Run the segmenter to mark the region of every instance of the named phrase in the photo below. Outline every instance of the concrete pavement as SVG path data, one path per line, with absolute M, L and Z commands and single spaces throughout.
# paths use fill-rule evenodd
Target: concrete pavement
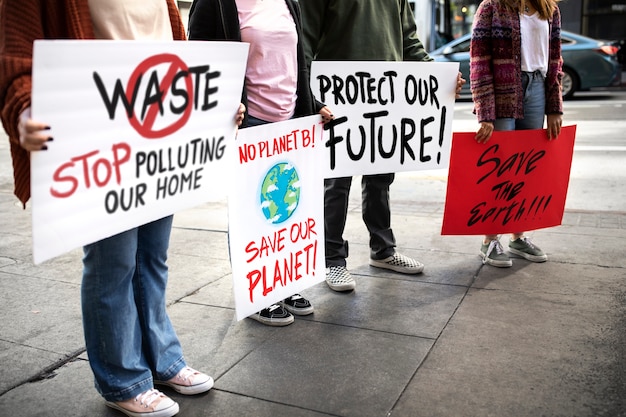
M 392 189 L 393 225 L 400 251 L 426 263 L 423 275 L 405 276 L 368 267 L 367 233 L 360 218 L 358 179 L 353 190 L 346 234 L 352 249 L 347 265 L 357 279 L 357 290 L 346 295 L 330 291 L 324 282 L 302 293 L 315 305 L 315 313 L 285 328 L 269 328 L 251 320 L 236 322 L 228 256 L 226 202 L 208 204 L 176 214 L 170 252 L 169 311 L 190 365 L 212 375 L 217 383 L 209 393 L 189 398 L 164 388 L 180 405 L 180 416 L 353 416 L 357 417 L 412 416 L 626 416 L 626 209 L 609 211 L 567 209 L 561 226 L 529 233 L 551 258 L 546 264 L 534 264 L 517 258 L 510 270 L 483 266 L 477 255 L 480 237 L 440 235 L 446 178 L 436 173 L 400 173 Z M 80 306 L 81 250 L 77 250 L 37 266 L 32 265 L 30 210 L 23 210 L 13 195 L 7 136 L 0 134 L 0 335 L 0 416 L 70 416 L 113 417 L 123 415 L 106 407 L 93 387 L 92 377 L 84 350 Z M 576 190 L 577 184 L 573 179 L 569 189 Z

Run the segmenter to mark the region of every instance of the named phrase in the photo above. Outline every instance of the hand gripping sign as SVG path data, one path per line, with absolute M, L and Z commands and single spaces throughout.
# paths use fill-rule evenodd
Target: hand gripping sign
M 312 63 L 311 86 L 316 98 L 330 107 L 336 118 L 325 125 L 325 147 L 328 153 L 325 176 L 329 178 L 358 175 L 446 168 L 448 164 L 458 69 L 458 63 L 357 61 L 347 62 L 316 61 Z
M 229 239 L 236 309 L 237 316 L 239 320 L 324 280 L 325 275 L 324 248 L 323 170 L 324 148 L 322 142 L 322 128 L 320 116 L 310 116 L 240 130 L 234 147 L 230 147 L 230 160 L 233 164 L 233 186 L 229 194 Z
M 34 261 L 38 263 L 78 247 L 155 220 L 226 194 L 223 173 L 227 168 L 223 151 L 233 140 L 236 130 L 234 118 L 239 105 L 246 64 L 248 44 L 237 43 L 108 41 L 41 41 L 34 42 L 32 118 L 51 125 L 50 133 L 55 139 L 47 151 L 33 153 L 31 175 L 32 189 Z

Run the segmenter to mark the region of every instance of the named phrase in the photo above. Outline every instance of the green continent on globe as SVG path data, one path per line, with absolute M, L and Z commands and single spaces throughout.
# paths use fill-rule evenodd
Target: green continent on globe
M 292 216 L 298 205 L 300 194 L 300 186 L 299 177 L 295 167 L 288 163 L 283 162 L 275 165 L 269 170 L 262 182 L 260 196 L 260 204 L 265 217 L 272 223 L 282 223 Z

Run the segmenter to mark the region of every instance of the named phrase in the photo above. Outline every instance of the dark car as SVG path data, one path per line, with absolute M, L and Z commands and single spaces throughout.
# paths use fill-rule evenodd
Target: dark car
M 594 39 L 566 31 L 561 31 L 563 66 L 564 77 L 562 81 L 564 100 L 572 97 L 576 91 L 588 90 L 592 88 L 605 87 L 619 85 L 621 81 L 621 66 L 616 58 L 619 48 L 613 43 Z M 440 47 L 429 54 L 434 60 L 442 62 L 459 62 L 462 75 L 467 81 L 463 87 L 463 93 L 470 94 L 469 67 L 471 34 L 467 34 Z

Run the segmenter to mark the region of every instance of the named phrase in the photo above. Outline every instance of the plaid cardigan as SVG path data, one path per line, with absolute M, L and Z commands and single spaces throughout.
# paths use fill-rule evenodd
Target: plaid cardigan
M 14 193 L 25 206 L 30 197 L 30 154 L 20 146 L 17 126 L 19 115 L 30 106 L 31 90 L 32 50 L 34 39 L 94 39 L 95 35 L 87 0 L 0 0 L 0 107 L 2 123 L 9 137 L 14 173 Z M 184 26 L 174 0 L 167 1 L 174 40 L 186 40 Z
M 520 19 L 518 12 L 504 6 L 502 0 L 484 0 L 479 6 L 474 18 L 470 51 L 470 85 L 476 114 L 479 122 L 493 121 L 497 118 L 523 119 L 523 96 L 521 74 L 521 42 Z M 561 91 L 562 65 L 560 33 L 561 29 L 560 12 L 557 6 L 550 21 L 549 60 L 545 82 L 546 98 L 546 114 L 562 114 L 562 96 Z

